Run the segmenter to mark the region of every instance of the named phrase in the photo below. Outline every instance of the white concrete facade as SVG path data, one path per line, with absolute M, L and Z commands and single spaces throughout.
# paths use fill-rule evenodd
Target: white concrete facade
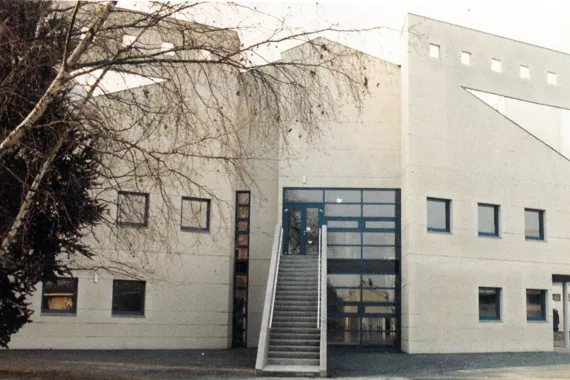
M 235 205 L 235 190 L 251 190 L 251 217 L 247 346 L 257 346 L 274 226 L 281 221 L 283 187 L 293 187 L 401 189 L 401 349 L 408 353 L 483 352 L 506 351 L 553 351 L 552 275 L 570 275 L 570 206 L 565 200 L 570 191 L 570 162 L 566 157 L 471 94 L 466 88 L 570 110 L 570 55 L 410 14 L 402 32 L 405 53 L 401 67 L 364 55 L 367 84 L 360 107 L 335 94 L 336 115 L 323 121 L 318 135 L 306 138 L 293 122 L 286 148 L 276 133 L 272 142 L 251 140 L 251 149 L 267 158 L 251 163 L 252 183 L 242 183 L 225 174 L 204 177 L 209 186 L 219 191 L 220 198 Z M 31 300 L 36 310 L 34 321 L 14 337 L 12 348 L 144 348 L 227 348 L 231 346 L 233 278 L 233 228 L 220 221 L 232 219 L 233 210 L 211 210 L 216 235 L 177 232 L 182 255 L 173 256 L 161 251 L 149 261 L 162 264 L 153 279 L 147 279 L 144 317 L 111 317 L 112 277 L 80 273 L 77 316 L 41 315 L 41 292 Z M 451 227 L 449 233 L 427 232 L 427 197 L 451 200 Z M 478 287 L 501 288 L 501 318 L 497 321 L 479 321 Z M 478 236 L 478 203 L 499 205 L 499 237 Z M 526 321 L 526 288 L 547 290 L 545 321 Z M 545 241 L 526 241 L 524 208 L 544 210 Z M 492 71 L 492 59 L 501 61 L 501 72 Z M 548 73 L 557 73 L 556 84 L 547 81 Z M 521 77 L 520 66 L 528 68 L 529 77 Z M 564 318 L 560 304 L 560 328 Z

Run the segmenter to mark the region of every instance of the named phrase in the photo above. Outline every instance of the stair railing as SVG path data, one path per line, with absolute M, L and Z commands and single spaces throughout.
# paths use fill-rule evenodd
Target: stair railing
M 327 258 L 328 254 L 327 237 L 327 226 L 323 225 L 321 229 L 321 254 L 319 260 L 320 265 L 319 276 L 320 291 L 318 295 L 320 303 L 319 305 L 320 337 L 320 371 L 321 377 L 327 377 Z
M 269 337 L 273 314 L 277 281 L 279 261 L 280 261 L 283 232 L 280 225 L 276 225 L 274 235 L 267 285 L 262 317 L 261 329 L 260 331 L 258 347 L 256 363 L 256 371 L 262 371 L 267 364 L 269 341 Z

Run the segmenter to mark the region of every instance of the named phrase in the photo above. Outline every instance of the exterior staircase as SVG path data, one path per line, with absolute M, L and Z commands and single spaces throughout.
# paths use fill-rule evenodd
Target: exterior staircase
M 281 226 L 276 227 L 263 314 L 256 365 L 256 375 L 320 376 L 326 377 L 327 371 L 326 311 L 326 244 L 320 244 L 326 240 L 326 226 L 322 226 L 318 255 L 285 255 L 281 254 L 282 234 Z

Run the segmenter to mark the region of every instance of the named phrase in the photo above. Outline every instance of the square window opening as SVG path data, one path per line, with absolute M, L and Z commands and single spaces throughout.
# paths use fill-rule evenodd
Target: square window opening
M 500 306 L 501 290 L 500 288 L 479 287 L 479 321 L 490 320 L 500 320 L 501 316 Z
M 134 44 L 136 40 L 136 36 L 124 34 L 122 40 L 122 45 L 125 47 L 130 46 Z
M 546 297 L 547 291 L 538 289 L 526 289 L 526 295 L 527 321 L 546 321 Z
M 557 74 L 553 72 L 547 72 L 547 83 L 553 85 L 557 85 Z
M 464 51 L 462 51 L 461 54 L 461 63 L 465 65 L 470 65 L 471 61 L 471 53 Z
M 46 313 L 68 314 L 75 315 L 77 308 L 77 292 L 78 278 L 58 278 L 54 281 L 47 281 L 42 284 L 42 296 L 41 313 Z
M 162 42 L 161 45 L 161 51 L 166 53 L 165 54 L 165 55 L 170 56 L 174 56 L 176 52 L 172 51 L 174 48 L 174 44 L 166 42 Z
M 523 78 L 527 79 L 530 78 L 530 68 L 527 66 L 521 65 L 520 68 L 520 77 Z
M 430 45 L 429 49 L 430 57 L 435 58 L 439 58 L 440 54 L 440 47 L 439 45 L 431 44 Z
M 124 227 L 145 227 L 148 225 L 149 193 L 143 193 L 120 191 L 118 192 L 117 211 L 117 224 Z
M 113 280 L 112 314 L 113 315 L 140 316 L 144 316 L 145 293 L 146 283 L 145 281 L 131 280 Z
M 544 240 L 544 210 L 529 209 L 525 209 L 525 240 Z
M 498 72 L 498 73 L 502 72 L 502 61 L 498 59 L 493 58 L 491 61 L 491 68 L 493 72 Z
M 427 200 L 427 230 L 433 232 L 450 232 L 450 211 L 451 201 L 447 199 L 432 198 L 428 197 Z
M 478 203 L 478 232 L 479 236 L 499 236 L 499 205 L 486 204 Z
M 211 199 L 192 198 L 190 197 L 182 197 L 181 220 L 181 230 L 192 231 L 197 231 L 208 232 L 210 228 Z

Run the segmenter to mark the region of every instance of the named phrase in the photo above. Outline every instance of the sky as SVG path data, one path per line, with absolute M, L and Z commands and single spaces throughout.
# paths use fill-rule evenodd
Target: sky
M 407 13 L 413 13 L 546 47 L 570 53 L 570 1 L 566 0 L 518 1 L 506 0 L 382 0 L 340 1 L 336 0 L 304 1 L 264 1 L 240 1 L 239 4 L 256 9 L 252 11 L 243 7 L 228 6 L 222 1 L 214 1 L 213 5 L 205 6 L 190 16 L 195 20 L 207 24 L 234 27 L 239 25 L 242 42 L 249 44 L 261 40 L 278 27 L 283 18 L 291 31 L 308 31 L 335 25 L 343 29 L 357 29 L 380 28 L 369 32 L 349 33 L 327 32 L 324 36 L 377 57 L 396 63 L 400 63 L 400 31 Z M 260 49 L 258 61 L 279 59 L 280 52 L 300 42 L 292 42 Z M 120 0 L 118 5 L 140 9 L 148 8 L 148 0 Z

